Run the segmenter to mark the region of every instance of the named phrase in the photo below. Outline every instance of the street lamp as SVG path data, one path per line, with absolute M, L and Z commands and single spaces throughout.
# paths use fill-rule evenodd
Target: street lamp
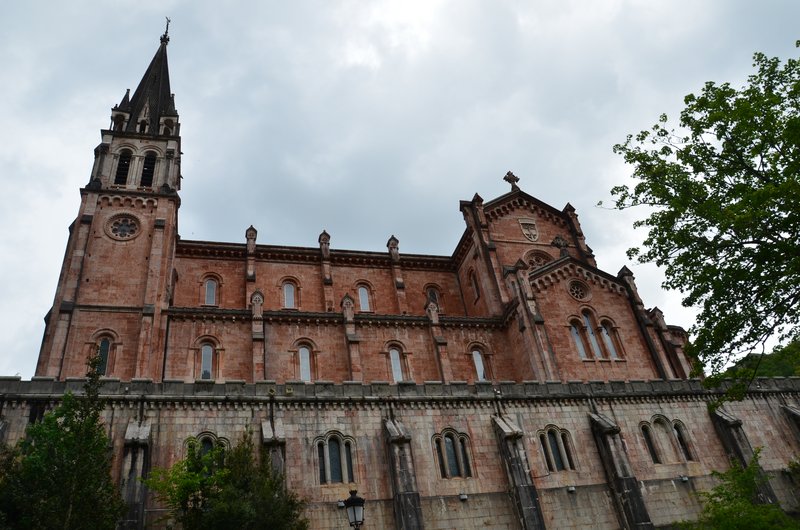
M 357 496 L 357 490 L 350 490 L 350 496 L 344 502 L 350 526 L 356 529 L 359 529 L 363 523 L 364 519 L 364 509 L 365 499 Z

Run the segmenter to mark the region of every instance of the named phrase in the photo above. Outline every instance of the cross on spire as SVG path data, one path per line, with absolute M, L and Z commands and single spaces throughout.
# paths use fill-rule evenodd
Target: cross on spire
M 520 190 L 516 183 L 520 180 L 520 179 L 510 171 L 509 170 L 503 178 L 503 180 L 504 180 L 510 184 L 511 184 L 512 191 Z
M 169 28 L 169 23 L 170 25 L 171 20 L 169 17 L 165 17 L 166 21 L 166 25 L 165 32 L 161 38 L 161 42 L 169 42 L 168 32 Z

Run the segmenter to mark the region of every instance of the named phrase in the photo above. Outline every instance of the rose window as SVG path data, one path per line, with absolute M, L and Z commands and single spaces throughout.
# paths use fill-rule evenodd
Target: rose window
M 140 230 L 139 225 L 136 219 L 130 216 L 124 215 L 120 215 L 111 219 L 106 226 L 106 232 L 111 237 L 118 240 L 126 240 L 131 239 L 137 236 Z
M 529 265 L 534 269 L 541 267 L 550 262 L 553 259 L 548 255 L 540 252 L 536 252 L 531 255 L 528 260 Z
M 590 292 L 588 286 L 582 282 L 578 281 L 571 281 L 568 287 L 568 290 L 571 296 L 578 300 L 583 301 L 588 300 Z

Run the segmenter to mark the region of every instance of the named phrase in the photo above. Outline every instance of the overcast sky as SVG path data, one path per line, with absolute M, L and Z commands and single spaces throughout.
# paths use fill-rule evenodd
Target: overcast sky
M 381 251 L 392 233 L 400 239 L 400 252 L 450 255 L 465 227 L 457 203 L 478 193 L 487 201 L 509 190 L 502 177 L 510 169 L 519 176 L 522 189 L 559 209 L 572 202 L 600 267 L 614 275 L 624 264 L 633 269 L 646 305 L 662 307 L 669 322 L 690 328 L 694 313 L 681 307 L 679 294 L 661 291 L 659 270 L 629 263 L 624 251 L 644 237 L 630 228 L 635 215 L 595 207 L 614 185 L 628 182 L 630 171 L 612 151 L 612 145 L 653 124 L 661 112 L 677 117 L 684 96 L 711 80 L 742 84 L 750 72 L 754 50 L 785 58 L 798 56 L 800 1 L 469 1 L 281 2 L 141 1 L 69 1 L 0 3 L 0 179 L 4 193 L 0 215 L 0 314 L 4 335 L 0 358 L 0 374 L 32 377 L 44 327 L 42 318 L 51 306 L 71 222 L 78 212 L 80 187 L 87 183 L 100 128 L 108 127 L 111 109 L 129 88 L 135 88 L 158 46 L 166 15 L 171 17 L 169 55 L 172 89 L 182 124 L 184 175 L 179 230 L 184 239 L 241 242 L 250 223 L 259 230 L 258 243 L 315 246 L 322 228 L 332 235 L 332 248 Z

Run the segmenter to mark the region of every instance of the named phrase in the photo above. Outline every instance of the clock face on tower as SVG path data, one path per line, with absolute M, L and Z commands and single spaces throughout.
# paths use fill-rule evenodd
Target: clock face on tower
M 113 239 L 122 241 L 132 239 L 138 235 L 140 231 L 140 226 L 138 220 L 130 214 L 120 214 L 113 217 L 106 223 L 105 230 L 107 234 Z

